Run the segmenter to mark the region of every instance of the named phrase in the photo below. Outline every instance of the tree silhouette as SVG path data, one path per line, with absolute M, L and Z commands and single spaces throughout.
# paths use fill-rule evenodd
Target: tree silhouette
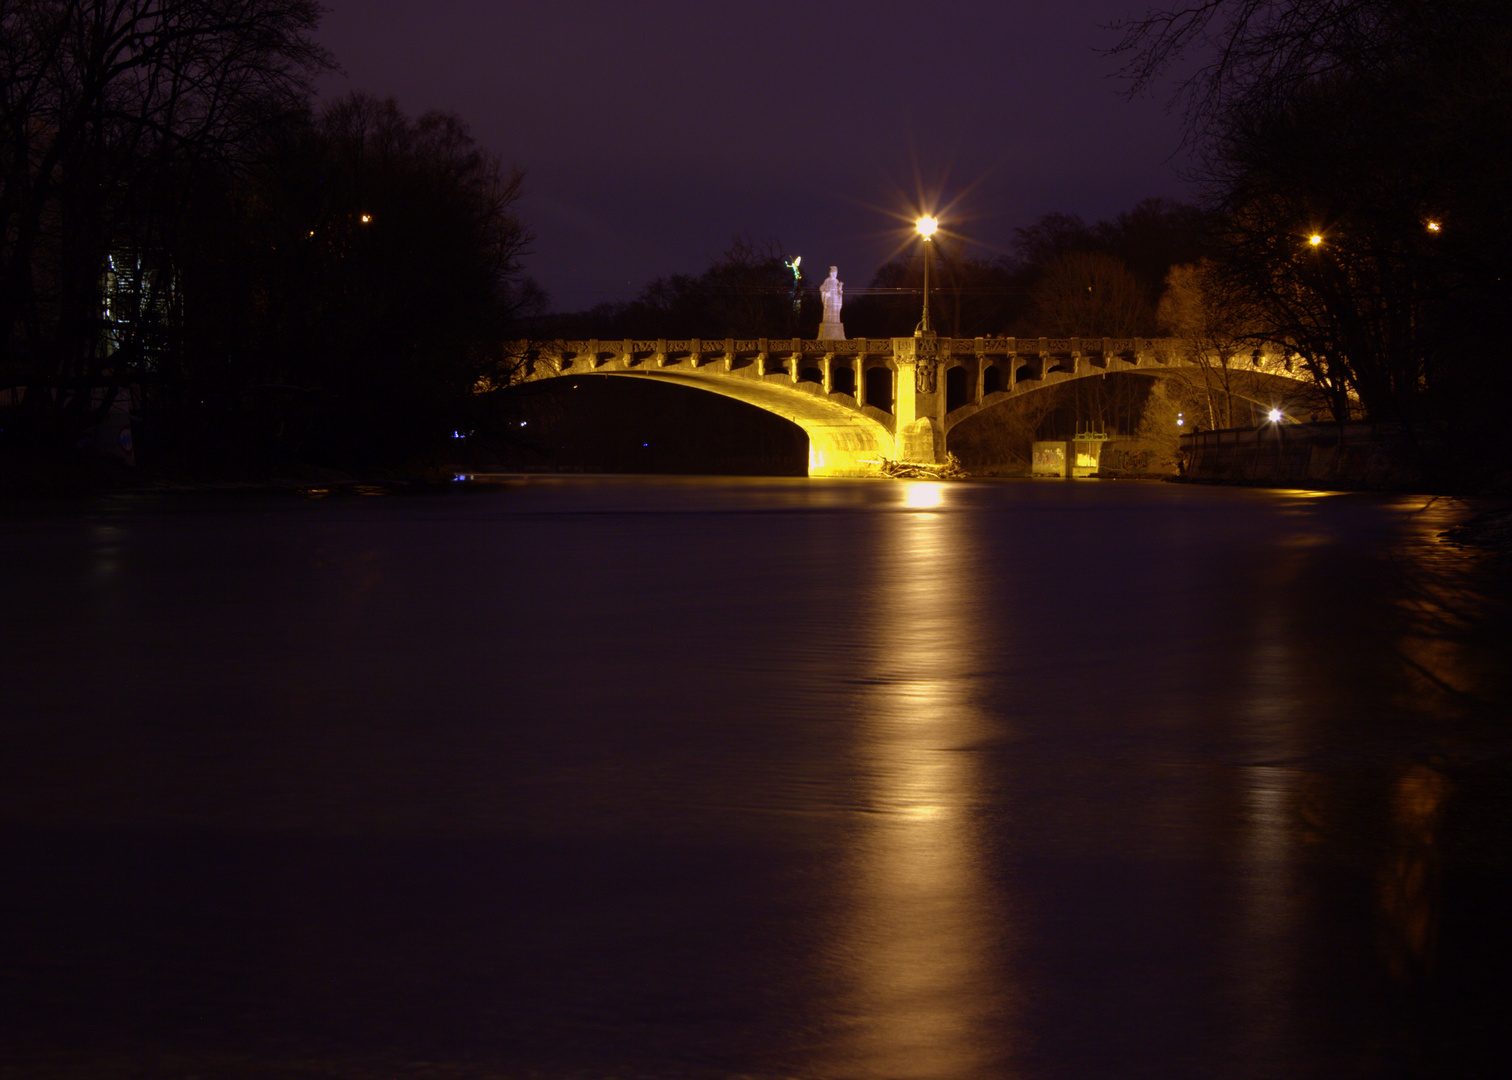
M 1162 9 L 1128 24 L 1120 47 L 1135 89 L 1149 84 L 1186 50 L 1206 44 L 1210 59 L 1177 90 L 1188 110 L 1189 135 L 1204 153 L 1204 175 L 1218 216 L 1211 281 L 1258 313 L 1253 339 L 1275 342 L 1298 356 L 1342 420 L 1356 399 L 1370 419 L 1403 421 L 1446 438 L 1484 437 L 1496 428 L 1512 385 L 1498 337 L 1512 309 L 1512 223 L 1505 200 L 1512 171 L 1512 7 L 1488 0 L 1215 0 Z
M 1032 298 L 1036 322 L 1044 336 L 1069 337 L 1129 337 L 1153 333 L 1153 316 L 1140 283 L 1121 261 L 1110 255 L 1094 251 L 1082 252 L 1074 251 L 1061 256 L 1049 266 L 1034 288 Z
M 179 253 L 188 277 L 185 308 L 196 368 L 186 372 L 185 385 L 208 386 L 248 425 L 242 436 L 273 457 L 345 465 L 394 463 L 461 424 L 474 390 L 511 383 L 519 359 L 504 352 L 518 319 L 543 303 L 521 275 L 519 258 L 531 238 L 514 211 L 523 176 L 475 143 L 460 118 L 435 112 L 411 120 L 392 101 L 353 94 L 330 104 L 319 116 L 286 126 L 248 176 L 226 186 L 222 231 L 206 229 Z
M 329 62 L 311 36 L 321 11 L 315 0 L 25 0 L 0 7 L 0 385 L 24 388 L 6 431 L 57 452 L 107 407 L 117 387 L 150 376 L 150 356 L 165 346 L 162 320 L 142 316 L 161 312 L 175 275 L 165 256 L 183 226 L 184 207 L 207 170 L 244 164 L 269 122 L 303 107 L 310 76 Z M 117 283 L 133 309 L 106 326 L 101 289 L 113 252 L 134 269 Z

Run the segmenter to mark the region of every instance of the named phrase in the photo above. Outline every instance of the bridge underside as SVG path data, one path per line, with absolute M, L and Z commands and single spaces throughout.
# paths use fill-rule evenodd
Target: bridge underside
M 878 461 L 894 455 L 894 436 L 881 423 L 820 397 L 757 381 L 665 369 L 642 369 L 575 373 L 569 377 L 596 376 L 650 380 L 700 389 L 739 401 L 782 417 L 799 426 L 809 438 L 809 476 L 876 476 Z

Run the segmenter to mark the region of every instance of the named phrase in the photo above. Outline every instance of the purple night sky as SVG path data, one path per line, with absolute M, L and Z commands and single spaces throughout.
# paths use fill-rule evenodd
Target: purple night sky
M 1005 252 L 1015 230 L 1051 210 L 1078 214 L 1091 221 L 1115 215 L 1145 196 L 1191 197 L 1179 174 L 1179 120 L 1163 95 L 1131 101 L 1121 97 L 1116 63 L 1100 53 L 1118 37 L 1108 23 L 1143 12 L 1143 0 L 1001 0 L 995 3 L 834 0 L 810 4 L 579 0 L 518 4 L 487 0 L 329 0 L 322 36 L 344 71 L 321 81 L 324 98 L 356 89 L 394 98 L 413 116 L 431 108 L 457 112 L 482 144 L 527 173 L 520 214 L 537 237 L 526 267 L 563 312 L 631 297 L 656 276 L 703 270 L 737 233 L 774 239 L 803 258 L 812 282 L 833 262 L 852 286 L 861 286 L 908 241 L 908 222 L 924 202 L 975 255 Z

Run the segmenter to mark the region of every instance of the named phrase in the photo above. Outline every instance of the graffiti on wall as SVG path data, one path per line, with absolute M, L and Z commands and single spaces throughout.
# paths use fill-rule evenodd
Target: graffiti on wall
M 1104 448 L 1101 460 L 1101 468 L 1108 471 L 1143 473 L 1152 471 L 1156 460 L 1154 451 L 1148 448 L 1128 448 L 1113 446 Z

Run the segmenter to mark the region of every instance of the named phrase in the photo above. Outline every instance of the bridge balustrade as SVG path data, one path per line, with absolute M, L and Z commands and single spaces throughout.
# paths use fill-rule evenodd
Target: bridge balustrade
M 892 358 L 895 338 L 832 341 L 801 339 L 726 339 L 721 340 L 687 339 L 534 342 L 525 347 L 538 355 L 559 357 L 564 371 L 582 362 L 585 371 L 596 369 L 613 359 L 630 368 L 646 361 L 663 368 L 685 362 L 695 367 L 723 360 L 729 370 L 764 358 L 800 361 L 807 357 L 844 356 Z M 1183 343 L 1174 339 L 1050 338 L 938 338 L 938 354 L 941 360 L 971 359 L 981 363 L 1051 359 L 1075 373 L 1083 360 L 1102 368 L 1116 363 L 1128 366 L 1167 365 L 1183 350 Z

